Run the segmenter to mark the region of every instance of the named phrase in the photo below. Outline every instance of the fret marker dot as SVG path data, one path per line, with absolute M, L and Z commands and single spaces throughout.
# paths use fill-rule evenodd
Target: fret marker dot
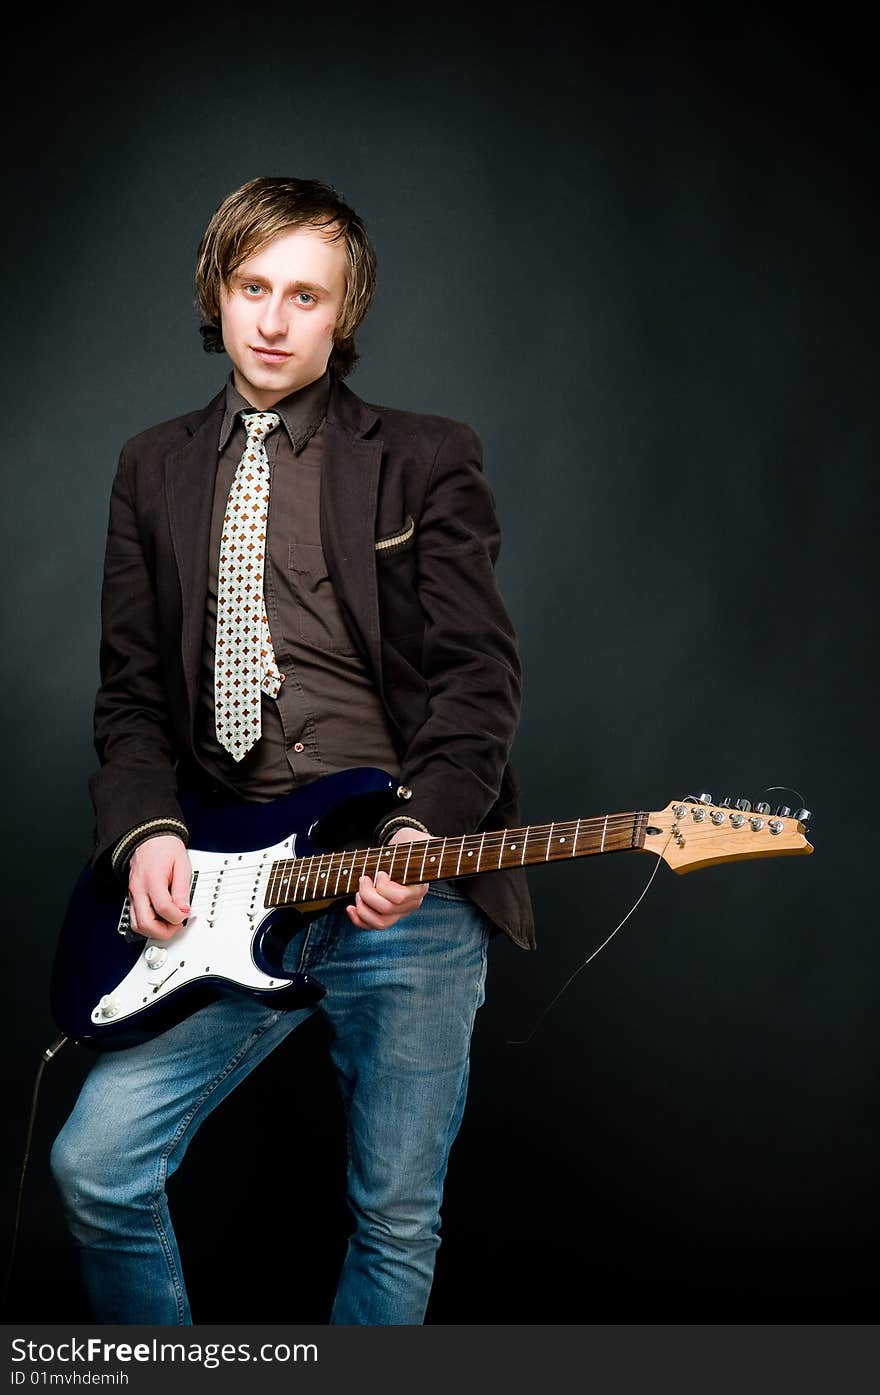
M 433 863 L 436 859 L 433 855 L 429 860 Z
M 512 843 L 511 847 L 512 851 L 516 849 L 516 845 Z
M 560 843 L 564 843 L 566 841 L 564 837 L 560 837 L 559 841 Z

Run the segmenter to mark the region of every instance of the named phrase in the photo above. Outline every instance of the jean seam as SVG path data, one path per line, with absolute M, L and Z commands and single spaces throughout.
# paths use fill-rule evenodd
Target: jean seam
M 208 1084 L 181 1121 L 174 1134 L 159 1156 L 155 1186 L 149 1200 L 154 1226 L 165 1256 L 173 1286 L 178 1309 L 179 1324 L 183 1324 L 183 1301 L 184 1287 L 162 1219 L 160 1198 L 165 1194 L 168 1159 L 187 1131 L 201 1108 L 216 1090 L 244 1059 L 252 1048 L 281 1015 L 277 1010 L 266 1023 L 253 1031 L 245 1044 L 226 1064 Z

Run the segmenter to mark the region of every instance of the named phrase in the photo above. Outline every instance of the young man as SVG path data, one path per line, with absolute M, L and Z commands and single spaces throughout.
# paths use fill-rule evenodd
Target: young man
M 362 222 L 331 188 L 314 181 L 260 177 L 230 194 L 213 216 L 200 246 L 196 279 L 204 348 L 227 352 L 234 369 L 209 406 L 146 431 L 124 445 L 112 491 L 102 604 L 101 682 L 94 719 L 100 767 L 91 784 L 97 819 L 95 866 L 127 879 L 133 928 L 156 943 L 171 941 L 188 915 L 191 871 L 179 788 L 264 802 L 326 774 L 359 765 L 383 768 L 413 792 L 403 813 L 381 821 L 372 844 L 517 826 L 517 791 L 507 759 L 520 711 L 520 670 L 515 636 L 493 578 L 500 535 L 475 433 L 459 422 L 367 405 L 341 381 L 357 360 L 354 335 L 373 298 L 376 261 Z M 446 1163 L 463 1111 L 473 1019 L 483 996 L 487 940 L 497 928 L 528 948 L 534 933 L 523 871 L 504 871 L 405 887 L 382 872 L 314 919 L 288 946 L 284 966 L 312 971 L 327 991 L 317 1007 L 278 1010 L 246 997 L 227 998 L 202 1009 L 149 1042 L 98 1057 L 52 1155 L 95 1316 L 102 1322 L 185 1323 L 192 1321 L 164 1189 L 203 1118 L 312 1010 L 326 1015 L 348 1123 L 349 1203 L 355 1221 L 330 1321 L 353 1324 L 422 1323 L 431 1285 Z

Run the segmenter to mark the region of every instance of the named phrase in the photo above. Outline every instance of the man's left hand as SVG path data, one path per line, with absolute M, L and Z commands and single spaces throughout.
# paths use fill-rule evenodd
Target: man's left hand
M 428 890 L 428 883 L 403 885 L 392 880 L 384 870 L 380 870 L 374 882 L 369 876 L 362 875 L 354 905 L 347 905 L 346 911 L 352 923 L 362 928 L 387 929 L 419 906 Z M 426 840 L 430 835 L 414 828 L 402 827 L 395 832 L 389 840 L 388 846 L 401 842 Z

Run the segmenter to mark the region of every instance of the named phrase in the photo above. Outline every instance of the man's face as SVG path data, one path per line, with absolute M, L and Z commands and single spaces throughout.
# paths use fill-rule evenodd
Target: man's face
M 304 226 L 280 234 L 244 261 L 232 274 L 230 287 L 221 290 L 221 323 L 224 346 L 234 366 L 234 385 L 253 406 L 267 410 L 286 395 L 313 382 L 324 373 L 333 345 L 333 331 L 342 307 L 345 290 L 346 258 L 343 242 L 329 242 L 321 232 Z

